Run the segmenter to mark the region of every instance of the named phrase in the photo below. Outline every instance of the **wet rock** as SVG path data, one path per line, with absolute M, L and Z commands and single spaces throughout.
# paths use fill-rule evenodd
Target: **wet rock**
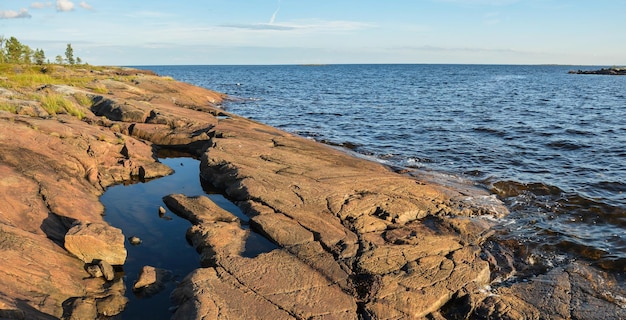
M 65 236 L 65 248 L 71 253 L 86 263 L 91 263 L 94 261 L 105 261 L 112 265 L 123 265 L 126 259 L 127 252 L 124 246 L 124 236 L 120 230 L 102 223 L 89 223 L 85 224 L 79 224 L 71 228 Z
M 133 236 L 132 236 L 128 238 L 128 239 L 131 245 L 132 245 L 136 246 L 141 244 L 142 242 L 142 241 L 139 237 Z
M 160 205 L 158 212 L 160 217 L 161 217 L 166 213 L 166 209 L 161 206 Z
M 170 280 L 172 275 L 171 271 L 166 270 L 149 266 L 144 266 L 141 271 L 136 282 L 134 283 L 133 288 L 133 292 L 143 297 L 148 297 L 157 294 L 165 288 L 165 283 Z

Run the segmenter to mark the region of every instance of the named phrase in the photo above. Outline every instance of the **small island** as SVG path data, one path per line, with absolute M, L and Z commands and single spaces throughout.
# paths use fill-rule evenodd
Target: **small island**
M 571 74 L 585 74 L 606 75 L 626 75 L 626 67 L 612 67 L 608 68 L 604 68 L 597 70 L 572 70 L 567 73 Z

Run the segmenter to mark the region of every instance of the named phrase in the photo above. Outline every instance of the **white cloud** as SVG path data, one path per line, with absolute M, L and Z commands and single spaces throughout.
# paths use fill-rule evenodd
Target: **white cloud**
M 374 25 L 366 23 L 353 21 L 332 21 L 309 19 L 311 20 L 303 20 L 278 24 L 271 23 L 247 24 L 223 24 L 218 27 L 241 29 L 256 30 L 279 30 L 283 31 L 290 30 L 300 30 L 334 32 L 339 32 L 359 30 L 374 27 Z
M 43 9 L 48 7 L 52 7 L 53 5 L 53 3 L 51 2 L 33 2 L 30 6 L 30 8 L 37 9 Z
M 83 1 L 79 3 L 79 6 L 85 9 L 89 10 L 93 10 L 93 7 L 86 2 L 84 1 Z
M 8 10 L 0 11 L 0 19 L 7 19 L 26 18 L 31 18 L 31 16 L 29 13 L 27 9 L 23 8 L 18 11 Z
M 62 12 L 72 11 L 74 8 L 74 3 L 68 0 L 57 0 L 56 3 L 56 10 Z

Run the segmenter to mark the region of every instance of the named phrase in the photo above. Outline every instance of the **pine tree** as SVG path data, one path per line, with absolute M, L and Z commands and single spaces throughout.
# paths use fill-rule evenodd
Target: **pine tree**
M 18 63 L 22 62 L 22 58 L 24 51 L 23 45 L 14 37 L 10 37 L 5 43 L 5 54 L 6 62 L 11 63 Z
M 37 65 L 42 65 L 45 63 L 45 59 L 46 60 L 44 51 L 41 49 L 36 49 L 33 56 L 34 60 Z
M 22 45 L 22 52 L 20 62 L 26 64 L 30 64 L 32 63 L 32 59 L 34 55 L 34 52 L 30 47 L 26 45 Z
M 72 49 L 71 44 L 68 43 L 67 46 L 65 53 L 66 60 L 68 64 L 73 65 L 75 64 L 75 61 L 73 53 L 73 47 Z

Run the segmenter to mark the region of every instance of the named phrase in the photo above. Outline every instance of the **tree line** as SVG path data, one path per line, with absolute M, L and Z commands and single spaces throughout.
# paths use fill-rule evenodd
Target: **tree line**
M 0 36 L 0 64 L 4 63 L 21 64 L 33 64 L 42 65 L 51 63 L 49 59 L 47 60 L 43 49 L 38 49 L 32 50 L 28 45 L 22 44 L 16 37 L 5 38 L 4 36 Z M 71 44 L 68 43 L 65 52 L 65 57 L 58 55 L 55 58 L 54 63 L 59 64 L 79 65 L 84 63 L 83 62 L 80 57 L 74 57 L 74 53 Z

